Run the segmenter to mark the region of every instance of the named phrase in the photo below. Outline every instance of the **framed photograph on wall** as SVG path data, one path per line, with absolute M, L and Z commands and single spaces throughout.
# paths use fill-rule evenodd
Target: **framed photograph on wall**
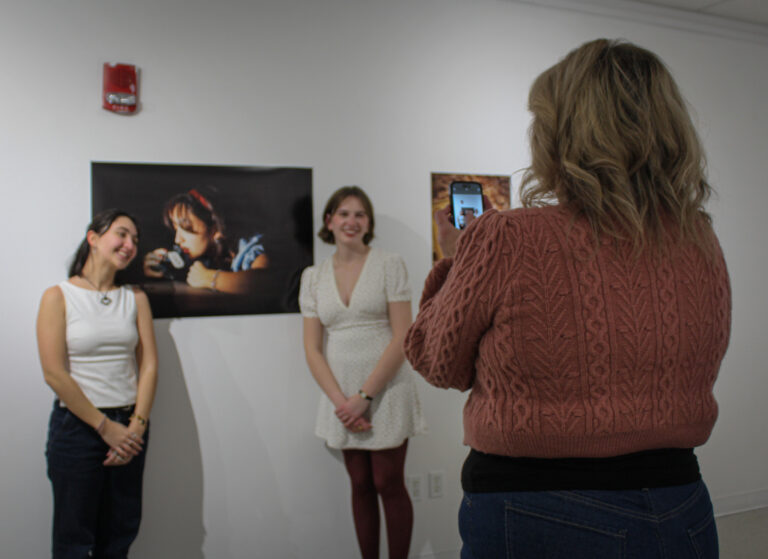
M 125 210 L 137 218 L 140 231 L 138 256 L 124 274 L 125 282 L 139 285 L 147 292 L 155 318 L 195 316 L 280 313 L 298 313 L 298 287 L 302 270 L 313 263 L 312 174 L 309 168 L 286 168 L 92 162 L 92 213 L 113 207 Z

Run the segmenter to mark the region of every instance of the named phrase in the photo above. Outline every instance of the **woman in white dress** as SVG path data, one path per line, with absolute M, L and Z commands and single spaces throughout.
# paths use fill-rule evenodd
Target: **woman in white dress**
M 301 278 L 300 305 L 304 320 L 304 345 L 308 367 L 323 392 L 318 411 L 316 433 L 330 448 L 341 449 L 352 486 L 352 503 L 355 528 L 363 559 L 378 559 L 380 527 L 378 497 L 381 497 L 385 516 L 390 559 L 405 559 L 408 553 L 413 523 L 413 509 L 404 482 L 404 467 L 408 438 L 425 430 L 412 372 L 405 362 L 402 347 L 404 336 L 411 322 L 411 296 L 405 266 L 400 256 L 370 246 L 374 224 L 373 208 L 367 196 L 360 188 L 352 186 L 338 189 L 328 201 L 323 216 L 324 224 L 319 234 L 322 241 L 337 245 L 333 257 L 305 270 Z M 328 335 L 325 353 L 322 346 L 325 331 Z

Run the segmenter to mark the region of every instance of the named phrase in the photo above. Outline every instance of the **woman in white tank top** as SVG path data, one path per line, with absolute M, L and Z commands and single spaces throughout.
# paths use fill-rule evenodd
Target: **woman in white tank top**
M 50 420 L 46 453 L 54 497 L 53 540 L 53 559 L 98 558 L 125 558 L 138 530 L 141 513 L 141 492 L 148 423 L 157 381 L 157 355 L 149 300 L 141 290 L 119 285 L 118 273 L 128 266 L 137 253 L 138 231 L 135 221 L 129 214 L 116 210 L 107 210 L 95 216 L 69 270 L 69 279 L 46 290 L 41 301 L 37 323 L 38 348 L 45 380 L 57 395 Z

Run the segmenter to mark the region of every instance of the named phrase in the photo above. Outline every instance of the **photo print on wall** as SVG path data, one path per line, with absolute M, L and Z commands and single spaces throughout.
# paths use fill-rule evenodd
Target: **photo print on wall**
M 454 218 L 457 226 L 463 227 L 466 213 L 479 214 L 482 209 L 482 195 L 486 196 L 494 209 L 505 210 L 510 208 L 510 188 L 511 176 L 431 173 L 432 203 L 431 219 L 432 227 L 432 248 L 433 262 L 444 257 L 437 241 L 437 227 L 434 217 L 435 212 L 451 204 L 452 188 L 453 184 L 455 214 Z M 479 189 L 483 194 L 476 194 Z
M 148 295 L 155 318 L 197 316 L 252 314 L 297 313 L 299 280 L 302 270 L 313 263 L 312 170 L 307 168 L 291 168 L 92 162 L 92 214 L 110 208 L 119 208 L 135 216 L 140 229 L 139 253 L 123 276 L 127 283 L 140 285 Z

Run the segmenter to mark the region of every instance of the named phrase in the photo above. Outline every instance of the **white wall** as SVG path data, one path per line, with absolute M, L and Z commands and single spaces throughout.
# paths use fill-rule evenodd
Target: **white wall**
M 176 0 L 46 2 L 42 0 L 4 0 L 0 22 L 0 180 L 6 265 L 3 273 L 1 354 L 5 357 L 0 405 L 0 542 L 7 557 L 45 557 L 49 544 L 51 498 L 43 458 L 47 414 L 52 398 L 40 375 L 34 339 L 35 312 L 42 289 L 63 279 L 67 259 L 82 235 L 89 216 L 90 160 L 114 161 L 305 166 L 314 168 L 315 217 L 331 190 L 355 182 L 369 190 L 377 208 L 378 244 L 404 254 L 416 294 L 429 268 L 429 172 L 511 174 L 526 165 L 526 89 L 537 74 L 579 43 L 599 36 L 624 37 L 657 51 L 672 69 L 696 111 L 720 198 L 710 204 L 730 267 L 734 294 L 733 337 L 716 389 L 722 412 L 711 441 L 698 453 L 719 512 L 768 505 L 768 450 L 763 431 L 768 419 L 762 399 L 768 394 L 765 296 L 768 189 L 766 42 L 724 38 L 720 34 L 672 29 L 663 19 L 603 16 L 496 0 L 222 0 L 216 3 Z M 143 558 L 356 557 L 346 478 L 340 459 L 311 434 L 317 391 L 302 359 L 299 315 L 156 320 L 162 367 L 146 475 L 145 519 L 132 555 Z M 406 473 L 446 472 L 446 497 L 418 502 L 412 556 L 456 558 L 460 464 L 466 451 L 461 444 L 461 396 L 419 384 L 431 433 L 411 441 Z M 110 114 L 100 109 L 101 64 L 106 61 L 136 63 L 141 69 L 142 112 L 130 118 Z M 328 247 L 317 246 L 316 258 L 328 256 Z

